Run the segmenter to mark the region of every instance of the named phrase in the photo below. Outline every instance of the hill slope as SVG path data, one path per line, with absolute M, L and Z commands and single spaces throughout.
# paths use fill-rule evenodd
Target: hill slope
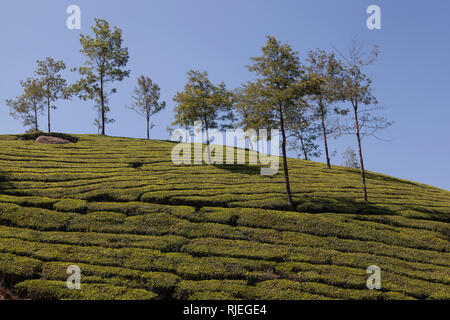
M 17 293 L 33 298 L 138 299 L 176 298 L 181 299 L 412 299 L 450 299 L 450 192 L 428 186 L 368 172 L 369 205 L 362 203 L 358 170 L 338 167 L 329 170 L 322 164 L 289 158 L 292 188 L 299 212 L 287 211 L 283 175 L 261 176 L 254 166 L 175 166 L 170 160 L 171 142 L 80 135 L 79 143 L 64 145 L 43 145 L 28 141 L 19 141 L 11 136 L 0 136 L 0 278 Z M 66 286 L 68 265 L 78 265 L 82 272 L 82 290 L 68 290 Z M 366 289 L 367 269 L 370 265 L 380 266 L 382 274 L 381 290 Z

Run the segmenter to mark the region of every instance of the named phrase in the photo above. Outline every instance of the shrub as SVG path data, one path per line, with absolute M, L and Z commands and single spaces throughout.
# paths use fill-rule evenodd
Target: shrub
M 0 253 L 0 273 L 2 280 L 6 286 L 11 286 L 11 285 L 23 280 L 33 278 L 39 273 L 42 267 L 42 262 L 38 260 L 26 257 L 17 256 L 12 254 L 6 253 Z
M 28 228 L 33 228 L 39 230 L 63 230 L 69 222 L 73 214 L 69 213 L 57 213 L 57 212 L 44 209 L 23 207 L 14 204 L 4 203 L 0 203 L 0 221 L 2 224 Z
M 30 280 L 27 280 L 16 285 L 15 288 L 21 296 L 28 297 L 32 299 L 41 300 L 67 299 L 72 300 L 150 300 L 155 298 L 158 296 L 150 291 L 139 289 L 132 289 L 124 287 L 115 286 L 104 284 L 91 284 L 81 283 L 81 290 L 71 290 L 67 288 L 66 281 L 31 280 Z
M 44 279 L 51 280 L 67 280 L 67 275 L 66 270 L 69 265 L 75 264 L 79 266 L 82 273 L 82 281 L 85 282 L 89 280 L 98 282 L 114 284 L 116 285 L 133 284 L 133 286 L 141 288 L 166 295 L 171 295 L 171 294 L 180 278 L 174 274 L 162 272 L 146 272 L 118 267 L 100 266 L 79 263 L 65 262 L 48 262 L 43 265 L 42 276 Z
M 209 299 L 206 294 L 216 293 L 221 296 L 225 297 L 226 300 L 231 299 L 238 299 L 246 296 L 247 286 L 245 281 L 241 280 L 206 280 L 202 281 L 181 281 L 177 286 L 174 295 L 175 299 L 191 299 L 202 296 L 208 299 L 214 300 L 215 294 Z
M 64 199 L 54 204 L 54 209 L 58 211 L 69 212 L 75 212 L 82 213 L 86 212 L 88 204 L 88 202 L 84 200 L 74 199 Z
M 327 299 L 326 297 L 318 294 L 313 294 L 303 291 L 301 284 L 297 282 L 283 279 L 284 280 L 270 280 L 263 282 L 259 283 L 251 290 L 249 290 L 250 299 L 269 300 L 320 300 Z
M 358 172 L 335 166 L 331 171 L 322 164 L 289 159 L 293 195 L 298 211 L 286 211 L 283 176 L 261 177 L 255 169 L 238 166 L 174 166 L 170 159 L 171 143 L 85 135 L 77 144 L 47 148 L 33 143 L 16 141 L 13 136 L 0 136 L 0 279 L 8 279 L 10 287 L 21 281 L 41 278 L 36 281 L 19 285 L 29 297 L 66 299 L 105 298 L 138 298 L 159 293 L 158 298 L 209 299 L 448 299 L 450 282 L 448 270 L 450 264 L 449 229 L 450 197 L 447 191 L 367 172 L 371 204 L 361 203 Z M 69 264 L 79 265 L 82 270 L 82 284 L 86 285 L 87 291 L 67 294 L 64 284 L 67 278 L 66 269 Z M 367 265 L 376 264 L 382 269 L 382 290 L 369 292 L 365 286 Z
M 48 198 L 46 197 L 20 196 L 4 195 L 0 195 L 0 202 L 4 202 L 13 203 L 22 206 L 38 207 L 40 208 L 51 209 L 53 205 L 58 200 Z

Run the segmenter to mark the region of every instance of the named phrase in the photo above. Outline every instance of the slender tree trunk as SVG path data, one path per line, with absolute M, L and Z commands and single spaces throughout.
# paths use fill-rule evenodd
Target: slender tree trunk
M 323 135 L 325 152 L 326 154 L 326 159 L 328 168 L 331 169 L 331 165 L 330 160 L 328 148 L 327 137 L 325 119 L 325 113 L 323 109 L 323 105 L 321 101 L 320 100 L 319 105 L 321 112 L 321 120 Z
M 301 144 L 302 149 L 304 154 L 305 160 L 308 160 L 308 158 L 306 150 L 304 143 L 304 142 L 303 138 L 301 134 L 299 134 L 299 136 Z
M 37 111 L 37 107 L 35 104 L 34 109 L 34 117 L 35 131 L 36 131 L 40 130 L 38 128 L 38 120 Z
M 282 105 L 280 103 L 279 107 L 280 117 L 280 124 L 282 135 L 282 146 L 283 164 L 284 174 L 285 178 L 286 192 L 288 200 L 289 206 L 292 210 L 296 210 L 292 197 L 290 186 L 289 176 L 287 163 L 286 146 L 286 137 L 284 125 L 284 121 Z
M 47 99 L 48 115 L 48 133 L 51 133 L 51 124 L 50 120 L 51 122 L 50 114 L 51 110 L 50 103 L 50 98 L 48 95 Z
M 104 135 L 105 135 L 105 117 L 104 100 L 104 95 L 103 82 L 103 78 L 101 75 L 100 82 L 100 89 L 101 107 L 102 126 L 102 130 L 101 134 Z
M 364 197 L 364 201 L 368 201 L 367 191 L 366 184 L 366 179 L 364 166 L 362 150 L 361 142 L 360 131 L 358 116 L 358 105 L 357 100 L 354 105 L 354 113 L 355 119 L 356 135 L 358 144 L 358 148 L 360 161 L 360 166 L 362 181 L 363 193 Z
M 150 118 L 149 114 L 146 115 L 147 129 L 147 140 L 149 140 L 149 133 L 150 127 L 149 129 L 150 123 Z
M 204 118 L 205 123 L 206 137 L 207 148 L 208 158 L 208 164 L 211 164 L 212 160 L 211 162 L 211 156 L 209 142 L 209 137 L 208 126 L 206 116 Z

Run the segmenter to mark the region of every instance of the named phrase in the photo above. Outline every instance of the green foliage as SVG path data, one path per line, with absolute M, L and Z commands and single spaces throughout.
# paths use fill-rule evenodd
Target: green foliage
M 14 204 L 6 203 L 0 203 L 0 220 L 3 224 L 20 227 L 31 228 L 35 228 L 39 230 L 59 230 L 64 229 L 74 214 L 69 213 L 59 213 L 45 209 L 26 207 L 22 207 Z
M 39 131 L 38 119 L 38 115 L 42 113 L 44 108 L 44 90 L 42 81 L 34 78 L 29 78 L 25 81 L 21 81 L 20 84 L 23 88 L 24 92 L 21 96 L 17 96 L 15 100 L 9 99 L 6 100 L 6 104 L 11 110 L 10 114 L 16 119 L 20 117 L 22 121 L 23 126 L 28 127 L 35 131 Z
M 54 203 L 58 200 L 45 197 L 14 196 L 8 195 L 0 195 L 0 202 L 2 202 L 13 203 L 21 206 L 30 207 L 46 208 L 48 209 L 52 208 Z
M 283 176 L 264 177 L 253 173 L 251 168 L 218 166 L 174 166 L 169 159 L 173 143 L 86 135 L 82 135 L 76 144 L 43 146 L 9 136 L 0 136 L 0 276 L 10 288 L 17 284 L 23 297 L 49 299 L 103 299 L 157 297 L 163 299 L 445 299 L 449 297 L 450 248 L 448 242 L 450 197 L 448 191 L 369 172 L 371 203 L 359 201 L 359 174 L 356 170 L 337 166 L 329 170 L 326 165 L 289 158 L 293 196 L 298 211 L 287 211 Z M 67 266 L 77 264 L 82 270 L 82 292 L 70 292 L 65 286 Z M 382 290 L 371 291 L 366 288 L 367 267 L 374 264 L 382 269 Z M 131 161 L 144 163 L 138 170 L 130 166 Z
M 380 130 L 385 129 L 393 124 L 384 117 L 376 113 L 381 109 L 378 105 L 378 101 L 374 95 L 374 89 L 370 77 L 364 72 L 365 68 L 373 64 L 377 59 L 379 51 L 376 45 L 370 54 L 366 55 L 361 52 L 361 47 L 355 40 L 346 59 L 347 64 L 344 69 L 343 85 L 340 91 L 340 99 L 349 104 L 352 112 L 348 109 L 343 110 L 350 116 L 346 119 L 344 119 L 337 125 L 338 131 L 338 135 L 347 134 L 354 135 L 357 141 L 359 157 L 359 165 L 361 169 L 361 177 L 363 189 L 364 200 L 368 202 L 368 194 L 362 147 L 362 138 L 368 136 L 376 136 Z
M 12 254 L 4 253 L 0 253 L 0 273 L 2 276 L 1 278 L 4 285 L 10 285 L 26 279 L 34 278 L 42 269 L 42 262 L 38 260 L 26 257 L 16 256 Z
M 298 100 L 302 98 L 308 91 L 308 85 L 303 76 L 304 72 L 301 65 L 297 52 L 293 51 L 289 45 L 280 43 L 275 37 L 268 36 L 266 45 L 262 49 L 262 56 L 251 58 L 254 63 L 248 67 L 250 71 L 255 72 L 258 77 L 256 81 L 247 83 L 241 90 L 241 97 L 237 99 L 236 107 L 238 108 L 243 116 L 245 128 L 256 126 L 252 129 L 265 129 L 280 128 L 282 138 L 281 147 L 283 159 L 283 165 L 287 198 L 290 209 L 295 210 L 295 205 L 292 199 L 292 194 L 290 185 L 286 152 L 287 138 L 287 124 L 285 120 L 298 104 Z
M 81 289 L 79 290 L 69 290 L 65 281 L 30 280 L 27 280 L 16 285 L 15 288 L 19 293 L 19 294 L 28 296 L 32 299 L 39 300 L 53 300 L 57 299 L 70 300 L 149 300 L 154 299 L 157 295 L 150 291 L 139 289 L 131 289 L 124 287 L 102 284 L 82 284 Z
M 182 127 L 193 126 L 195 121 L 201 121 L 205 127 L 207 135 L 210 128 L 217 128 L 220 121 L 233 121 L 234 119 L 231 109 L 232 105 L 232 97 L 231 93 L 227 91 L 225 84 L 223 82 L 216 86 L 208 78 L 208 73 L 192 70 L 187 73 L 188 81 L 185 85 L 183 92 L 177 92 L 173 100 L 178 104 L 175 110 L 175 121 L 173 124 L 181 125 Z M 224 128 L 231 124 L 225 124 Z M 207 144 L 209 144 L 208 137 Z
M 246 281 L 240 280 L 205 280 L 203 281 L 184 281 L 180 282 L 176 289 L 174 296 L 178 299 L 194 299 L 194 297 L 200 298 L 200 296 L 204 297 L 208 300 L 210 299 L 214 300 L 214 297 L 218 298 L 223 296 L 225 300 L 242 298 L 246 296 L 247 289 Z M 213 293 L 212 297 L 208 299 L 207 295 L 211 294 Z
M 88 202 L 84 200 L 72 199 L 64 199 L 54 204 L 54 208 L 56 211 L 73 212 L 77 212 L 82 213 L 86 211 L 87 210 Z
M 155 292 L 166 295 L 171 293 L 180 279 L 179 277 L 171 273 L 163 272 L 146 272 L 117 267 L 100 266 L 76 263 L 80 268 L 82 271 L 83 282 L 91 281 L 119 285 L 126 285 Z M 48 262 L 43 265 L 42 272 L 42 278 L 49 280 L 60 280 L 62 281 L 67 279 L 67 275 L 66 271 L 68 266 L 75 263 L 61 262 Z
M 52 132 L 51 131 L 51 109 L 57 109 L 56 105 L 53 105 L 54 102 L 61 98 L 70 98 L 70 94 L 67 89 L 66 85 L 67 81 L 63 79 L 60 73 L 62 71 L 66 68 L 65 63 L 61 60 L 55 60 L 48 56 L 45 60 L 37 60 L 38 69 L 34 73 L 39 77 L 42 87 L 43 98 L 45 99 L 47 107 L 48 127 L 48 133 Z
M 147 139 L 149 139 L 150 121 L 150 117 L 164 109 L 166 105 L 165 101 L 160 102 L 160 89 L 158 85 L 153 82 L 151 78 L 142 75 L 138 77 L 138 83 L 134 91 L 132 104 L 128 107 L 132 110 L 145 117 L 146 121 L 147 129 Z
M 95 19 L 95 26 L 91 27 L 95 36 L 80 34 L 81 53 L 85 55 L 87 59 L 82 67 L 73 69 L 73 71 L 78 71 L 82 78 L 70 88 L 70 92 L 76 94 L 83 100 L 96 100 L 101 114 L 101 118 L 102 134 L 105 135 L 105 124 L 107 119 L 106 115 L 110 108 L 106 104 L 109 95 L 116 92 L 115 87 L 108 92 L 105 91 L 106 85 L 111 82 L 120 81 L 129 76 L 130 70 L 124 70 L 128 62 L 129 57 L 127 48 L 122 47 L 122 30 L 116 27 L 111 30 L 109 23 L 105 20 L 99 19 Z

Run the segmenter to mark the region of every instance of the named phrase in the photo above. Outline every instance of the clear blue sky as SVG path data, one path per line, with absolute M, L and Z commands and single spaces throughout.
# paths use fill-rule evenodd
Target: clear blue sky
M 64 60 L 69 68 L 78 66 L 85 60 L 79 52 L 79 33 L 89 33 L 95 17 L 106 19 L 123 30 L 124 44 L 129 48 L 131 77 L 116 85 L 118 92 L 111 97 L 112 116 L 118 121 L 107 128 L 107 134 L 116 136 L 145 137 L 144 120 L 124 106 L 129 103 L 132 90 L 139 75 L 147 75 L 157 81 L 162 89 L 162 98 L 168 102 L 167 109 L 154 117 L 155 128 L 150 133 L 155 139 L 167 139 L 166 126 L 173 121 L 173 95 L 182 89 L 189 69 L 207 70 L 213 82 L 224 81 L 229 88 L 234 88 L 253 77 L 246 69 L 250 57 L 259 55 L 267 35 L 275 35 L 279 40 L 286 41 L 304 57 L 307 49 L 322 48 L 330 51 L 334 45 L 343 51 L 355 36 L 365 43 L 366 49 L 377 43 L 381 50 L 380 60 L 371 70 L 378 99 L 389 108 L 384 115 L 397 123 L 381 135 L 392 142 L 382 142 L 375 139 L 364 140 L 364 149 L 367 169 L 398 177 L 429 184 L 450 190 L 450 126 L 449 89 L 450 63 L 450 2 L 446 0 L 413 1 L 317 0 L 241 0 L 215 1 L 211 0 L 167 1 L 44 0 L 40 1 L 6 0 L 0 5 L 1 54 L 0 65 L 0 134 L 23 132 L 20 121 L 12 119 L 3 101 L 20 93 L 19 80 L 31 76 L 35 68 L 35 61 L 49 56 Z M 53 131 L 75 133 L 96 133 L 96 128 L 92 125 L 95 115 L 92 102 L 83 102 L 76 98 L 71 101 L 58 102 L 59 109 L 53 112 Z M 382 30 L 367 30 L 366 25 L 366 8 L 372 4 L 380 5 L 382 14 Z M 66 29 L 66 8 L 72 4 L 80 5 L 82 14 L 81 30 Z M 339 154 L 349 146 L 354 147 L 354 139 L 330 140 L 331 150 L 338 150 L 334 163 L 343 163 Z M 77 79 L 77 75 L 67 70 L 64 75 L 71 83 Z M 41 126 L 45 129 L 45 117 L 41 118 Z

